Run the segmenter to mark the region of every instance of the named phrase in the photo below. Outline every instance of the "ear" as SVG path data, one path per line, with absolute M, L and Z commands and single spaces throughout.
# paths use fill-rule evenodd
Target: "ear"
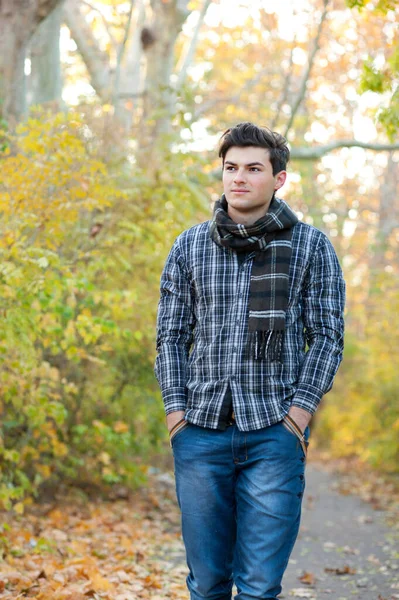
M 281 188 L 284 184 L 286 180 L 287 176 L 287 172 L 283 170 L 276 174 L 275 179 L 275 191 L 276 191 Z

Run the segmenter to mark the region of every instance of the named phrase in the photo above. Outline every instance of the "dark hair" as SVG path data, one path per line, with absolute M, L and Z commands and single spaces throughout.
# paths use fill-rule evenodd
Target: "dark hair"
M 266 127 L 261 127 L 249 122 L 243 122 L 225 131 L 220 140 L 219 153 L 219 157 L 222 157 L 223 163 L 228 150 L 234 146 L 243 147 L 252 146 L 264 148 L 269 151 L 270 161 L 274 175 L 281 171 L 286 169 L 286 165 L 290 158 L 290 152 L 287 146 L 287 141 L 281 134 L 272 131 Z

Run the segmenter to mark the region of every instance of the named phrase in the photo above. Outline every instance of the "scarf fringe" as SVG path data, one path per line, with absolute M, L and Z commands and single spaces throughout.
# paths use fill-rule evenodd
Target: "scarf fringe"
M 272 330 L 268 331 L 256 331 L 250 333 L 250 337 L 249 346 L 255 359 L 259 360 L 267 358 L 272 361 L 281 361 L 281 357 L 284 334 L 284 331 L 275 331 Z

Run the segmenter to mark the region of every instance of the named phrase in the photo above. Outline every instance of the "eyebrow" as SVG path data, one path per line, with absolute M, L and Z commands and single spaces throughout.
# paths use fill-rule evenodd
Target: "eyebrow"
M 260 166 L 264 167 L 265 166 L 263 163 L 259 162 L 252 162 L 245 165 L 247 167 Z M 237 166 L 237 163 L 235 163 L 231 161 L 225 161 L 225 165 Z

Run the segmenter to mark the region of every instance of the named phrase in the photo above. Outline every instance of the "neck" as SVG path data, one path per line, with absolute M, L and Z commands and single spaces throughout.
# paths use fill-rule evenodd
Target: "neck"
M 228 205 L 227 212 L 229 216 L 235 223 L 240 224 L 247 226 L 252 225 L 258 220 L 266 215 L 268 211 L 270 203 L 265 210 L 265 206 L 263 206 L 257 210 L 242 212 Z

